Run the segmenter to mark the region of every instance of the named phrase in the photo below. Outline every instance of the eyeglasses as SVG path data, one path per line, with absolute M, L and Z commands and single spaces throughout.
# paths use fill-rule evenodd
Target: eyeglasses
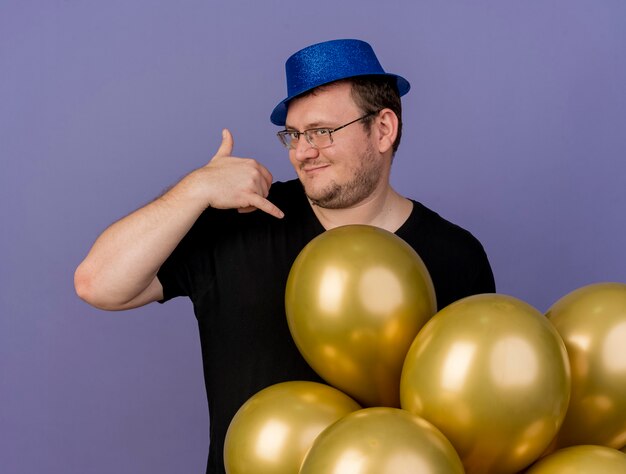
M 294 130 L 283 130 L 278 132 L 277 135 L 282 144 L 289 149 L 293 149 L 297 147 L 300 137 L 304 136 L 306 140 L 313 148 L 320 149 L 328 147 L 333 144 L 333 138 L 332 134 L 352 124 L 360 121 L 370 116 L 374 115 L 379 112 L 371 112 L 367 114 L 341 126 L 333 129 L 327 128 L 314 128 L 305 130 L 301 132 Z

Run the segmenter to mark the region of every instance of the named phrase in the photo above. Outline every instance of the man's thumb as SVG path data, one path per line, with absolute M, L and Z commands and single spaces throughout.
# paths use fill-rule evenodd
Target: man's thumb
M 223 129 L 222 134 L 222 141 L 220 146 L 215 156 L 231 156 L 233 151 L 234 141 L 232 135 L 228 129 Z

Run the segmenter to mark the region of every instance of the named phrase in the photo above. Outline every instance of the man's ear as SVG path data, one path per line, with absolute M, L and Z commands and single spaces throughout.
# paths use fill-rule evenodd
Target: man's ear
M 385 153 L 393 149 L 393 145 L 396 139 L 398 131 L 398 117 L 391 109 L 386 108 L 381 110 L 375 118 L 372 126 L 376 128 L 379 152 L 381 153 Z

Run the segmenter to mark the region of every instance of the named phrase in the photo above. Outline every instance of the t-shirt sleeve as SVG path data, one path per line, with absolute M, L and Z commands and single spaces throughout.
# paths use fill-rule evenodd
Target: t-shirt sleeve
M 188 296 L 190 292 L 190 282 L 188 276 L 188 272 L 186 264 L 188 253 L 184 238 L 172 253 L 166 260 L 157 272 L 157 277 L 163 288 L 163 299 L 158 302 L 163 303 L 177 296 Z
M 163 288 L 163 299 L 158 302 L 163 303 L 175 297 L 182 296 L 192 296 L 196 283 L 197 275 L 202 275 L 204 281 L 210 277 L 206 263 L 212 244 L 209 221 L 215 226 L 219 225 L 219 214 L 213 209 L 209 209 L 203 213 L 159 269 L 157 273 L 157 277 Z
M 158 303 L 163 303 L 178 296 L 185 296 L 189 293 L 184 288 L 183 282 L 179 279 L 180 273 L 175 270 L 177 270 L 177 266 L 171 255 L 170 257 L 162 266 L 157 273 L 157 277 L 163 288 L 163 299 L 159 300 Z

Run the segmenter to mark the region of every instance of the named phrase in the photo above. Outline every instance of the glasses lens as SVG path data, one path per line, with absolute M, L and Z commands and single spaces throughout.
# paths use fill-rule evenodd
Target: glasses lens
M 291 134 L 286 131 L 282 131 L 277 133 L 277 135 L 279 139 L 284 146 L 288 148 L 292 148 L 292 134 Z
M 330 146 L 332 143 L 331 129 L 323 129 L 314 129 L 306 131 L 306 138 L 310 144 L 317 148 L 324 148 Z

